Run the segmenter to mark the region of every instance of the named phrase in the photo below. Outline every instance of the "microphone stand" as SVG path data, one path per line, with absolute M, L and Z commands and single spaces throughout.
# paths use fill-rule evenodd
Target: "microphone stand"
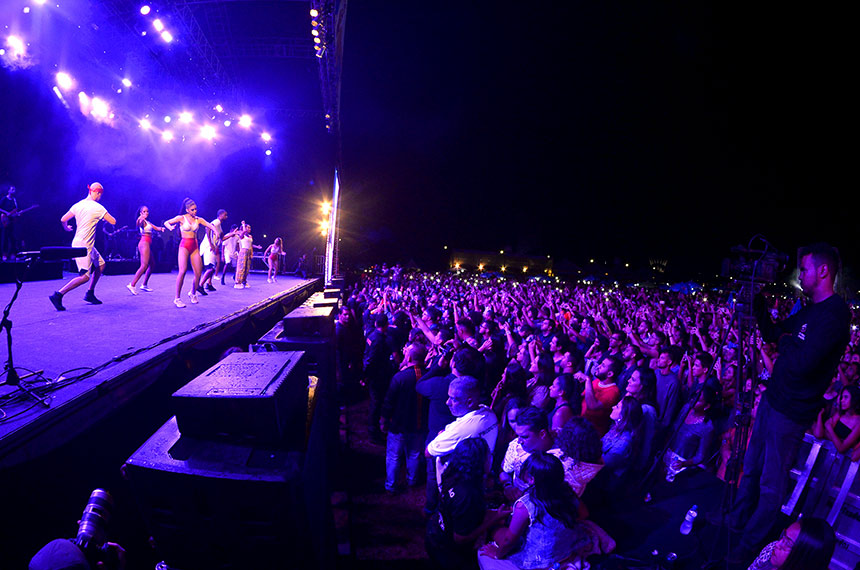
M 19 376 L 15 369 L 13 361 L 12 340 L 12 322 L 9 317 L 12 306 L 17 299 L 20 291 L 23 285 L 23 280 L 26 276 L 33 262 L 39 259 L 39 256 L 33 257 L 26 257 L 27 261 L 23 276 L 19 276 L 16 272 L 16 289 L 10 301 L 4 309 L 0 327 L 6 331 L 8 357 L 5 366 L 6 379 L 4 383 L 10 386 L 14 386 L 21 390 L 41 404 L 46 407 L 50 406 L 49 400 L 40 396 L 35 393 L 27 386 L 20 381 L 35 375 L 40 375 L 43 371 L 34 372 Z

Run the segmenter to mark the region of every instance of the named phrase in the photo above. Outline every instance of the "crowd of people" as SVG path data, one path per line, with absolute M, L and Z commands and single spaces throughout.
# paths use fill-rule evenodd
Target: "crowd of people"
M 788 472 L 805 430 L 832 441 L 838 451 L 860 461 L 860 337 L 856 325 L 860 316 L 832 291 L 839 264 L 835 249 L 820 244 L 799 252 L 801 295 L 757 295 L 754 310 L 760 326 L 742 328 L 734 314 L 734 293 L 684 293 L 610 285 L 557 285 L 487 276 L 410 273 L 385 266 L 363 273 L 361 281 L 347 291 L 337 322 L 339 383 L 346 390 L 369 392 L 371 437 L 385 446 L 385 491 L 396 494 L 405 485 L 426 484 L 427 553 L 439 568 L 584 568 L 590 555 L 612 551 L 616 542 L 590 518 L 590 510 L 621 504 L 636 496 L 646 475 L 657 475 L 671 482 L 685 470 L 706 469 L 741 487 L 729 524 L 746 535 L 728 561 L 756 568 L 826 568 L 835 547 L 835 534 L 826 522 L 810 518 L 788 525 L 780 539 L 761 550 L 766 538 L 780 530 L 772 528 L 789 482 L 772 475 L 768 461 Z M 738 414 L 764 415 L 750 435 L 743 469 L 730 470 Z M 770 429 L 782 437 L 775 445 L 766 433 Z

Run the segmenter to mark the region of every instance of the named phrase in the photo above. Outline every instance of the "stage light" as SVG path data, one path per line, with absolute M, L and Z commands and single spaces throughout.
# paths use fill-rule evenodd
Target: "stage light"
M 311 23 L 312 27 L 316 27 L 319 26 L 319 22 L 315 21 L 317 20 L 312 20 Z
M 91 101 L 92 108 L 90 113 L 93 117 L 101 119 L 105 119 L 109 117 L 110 112 L 108 104 L 103 100 L 94 96 Z
M 272 150 L 271 149 L 267 149 L 265 152 L 266 156 L 271 156 L 272 152 Z
M 223 107 L 219 104 L 217 104 L 214 108 L 218 113 L 223 112 Z
M 151 128 L 151 122 L 146 118 L 144 118 L 139 121 L 139 125 L 142 129 L 147 130 Z
M 321 43 L 321 39 L 318 37 L 314 37 L 313 41 L 314 41 L 315 44 L 319 44 Z
M 41 5 L 42 5 L 46 4 L 47 0 L 34 0 L 36 4 Z
M 12 55 L 16 57 L 20 57 L 24 55 L 25 50 L 25 46 L 23 41 L 19 37 L 15 36 L 8 36 L 6 42 L 7 46 L 11 49 Z
M 528 269 L 528 268 L 529 267 L 525 266 L 524 265 L 522 269 L 524 273 L 526 273 Z
M 319 35 L 319 31 L 315 29 L 312 29 L 311 34 L 316 37 L 317 36 Z
M 319 14 L 318 10 L 314 9 L 311 9 L 310 12 L 310 16 L 314 18 L 316 18 Z
M 332 207 L 330 202 L 326 201 L 324 201 L 321 206 L 322 213 L 327 216 L 330 212 Z
M 501 272 L 505 272 L 507 268 L 505 267 L 507 266 L 501 266 Z
M 6 51 L 5 49 L 1 48 L 0 49 L 0 56 L 1 56 L 5 55 Z
M 153 26 L 156 30 L 156 31 L 160 32 L 164 31 L 164 26 L 163 22 L 159 19 L 155 19 L 154 21 L 153 19 Z
M 225 120 L 224 122 L 224 126 L 227 127 L 228 127 L 233 123 L 229 120 Z
M 185 111 L 180 114 L 179 119 L 181 123 L 187 124 L 191 123 L 193 119 L 193 117 L 192 113 Z
M 74 82 L 72 78 L 67 73 L 63 72 L 58 72 L 56 75 L 57 86 L 64 91 L 70 90 L 74 86 Z
M 239 121 L 239 125 L 245 128 L 249 128 L 250 127 L 252 123 L 252 119 L 249 115 L 245 114 L 240 117 Z
M 122 80 L 122 84 L 127 88 L 130 88 L 132 85 L 131 81 L 127 78 L 123 78 Z
M 172 141 L 174 137 L 172 132 L 168 130 L 166 130 L 162 132 L 161 137 L 163 141 L 168 142 Z
M 164 120 L 165 123 L 169 123 L 173 120 L 172 119 L 168 114 L 167 116 L 165 116 L 163 120 Z
M 270 134 L 265 132 L 261 134 L 261 136 L 262 140 L 266 142 L 270 142 L 272 138 Z
M 173 40 L 173 37 L 171 33 L 165 30 L 161 34 L 162 39 L 166 42 L 170 44 Z
M 23 8 L 23 13 L 28 14 L 30 13 L 30 8 L 28 6 Z
M 206 125 L 201 128 L 200 134 L 203 138 L 210 141 L 214 139 L 216 135 L 216 131 L 214 126 L 210 125 Z
M 143 15 L 147 15 L 149 14 L 151 10 L 150 6 L 146 5 L 145 5 L 140 8 L 140 13 Z

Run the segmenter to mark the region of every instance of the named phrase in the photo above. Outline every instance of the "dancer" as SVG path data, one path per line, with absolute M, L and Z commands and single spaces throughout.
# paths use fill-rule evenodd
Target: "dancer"
M 217 216 L 210 224 L 217 229 L 214 231 L 207 231 L 205 236 L 201 244 L 200 249 L 203 260 L 205 271 L 201 280 L 198 291 L 202 295 L 207 295 L 206 291 L 214 292 L 216 290 L 212 283 L 212 279 L 217 273 L 219 264 L 222 262 L 222 241 L 230 237 L 233 233 L 223 234 L 222 223 L 229 217 L 225 209 L 219 209 Z
M 202 271 L 202 262 L 199 252 L 197 233 L 200 224 L 214 232 L 214 227 L 208 222 L 197 216 L 197 204 L 190 198 L 184 198 L 182 206 L 182 214 L 164 222 L 165 227 L 172 231 L 177 223 L 179 226 L 182 238 L 178 250 L 178 265 L 179 269 L 176 282 L 176 296 L 173 302 L 177 308 L 183 308 L 187 306 L 181 299 L 181 291 L 188 266 L 190 260 L 194 275 L 192 286 L 188 293 L 191 303 L 195 304 L 199 302 L 197 292 Z
M 153 290 L 147 285 L 152 272 L 151 245 L 152 241 L 153 231 L 165 232 L 165 228 L 153 224 L 148 220 L 149 214 L 149 208 L 144 205 L 139 208 L 136 224 L 140 233 L 140 239 L 138 245 L 138 250 L 140 257 L 140 266 L 136 272 L 132 280 L 127 286 L 131 294 L 135 295 L 139 294 L 136 288 L 137 281 L 143 276 L 143 283 L 140 288 L 141 291 L 150 292 Z
M 250 288 L 247 279 L 251 264 L 253 248 L 262 249 L 261 246 L 253 244 L 253 238 L 251 234 L 251 226 L 243 221 L 239 241 L 240 249 L 238 255 L 238 265 L 236 271 L 235 283 L 234 288 L 238 289 L 245 288 Z
M 225 280 L 226 274 L 229 268 L 234 274 L 234 279 L 237 265 L 239 238 L 239 229 L 237 225 L 233 224 L 230 231 L 223 239 L 223 263 L 220 280 L 221 285 L 225 285 Z
M 75 259 L 79 272 L 79 276 L 72 279 L 58 291 L 55 292 L 48 298 L 58 311 L 65 311 L 62 300 L 65 294 L 79 286 L 88 283 L 92 274 L 92 280 L 84 298 L 87 303 L 99 305 L 103 303 L 94 296 L 94 290 L 106 262 L 95 248 L 95 233 L 97 223 L 103 219 L 109 223 L 116 225 L 116 221 L 99 202 L 103 192 L 103 186 L 97 181 L 88 186 L 88 196 L 72 206 L 68 212 L 62 216 L 61 221 L 64 229 L 69 232 L 73 231 L 67 222 L 74 217 L 76 225 L 75 235 L 72 241 L 72 247 L 85 247 L 88 255 Z
M 276 282 L 276 277 L 278 272 L 280 255 L 283 251 L 282 242 L 281 238 L 277 237 L 274 242 L 274 243 L 269 246 L 264 253 L 264 258 L 267 262 L 268 268 L 268 276 L 267 283 L 272 283 Z

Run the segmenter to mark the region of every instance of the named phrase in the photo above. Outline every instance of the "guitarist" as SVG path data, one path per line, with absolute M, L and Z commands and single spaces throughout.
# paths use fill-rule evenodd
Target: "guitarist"
M 0 201 L 0 214 L 2 214 L 2 222 L 0 230 L 0 249 L 4 261 L 13 259 L 17 253 L 19 240 L 18 234 L 17 223 L 18 215 L 16 215 L 18 208 L 18 204 L 15 196 L 16 192 L 16 188 L 10 185 L 6 195 Z

